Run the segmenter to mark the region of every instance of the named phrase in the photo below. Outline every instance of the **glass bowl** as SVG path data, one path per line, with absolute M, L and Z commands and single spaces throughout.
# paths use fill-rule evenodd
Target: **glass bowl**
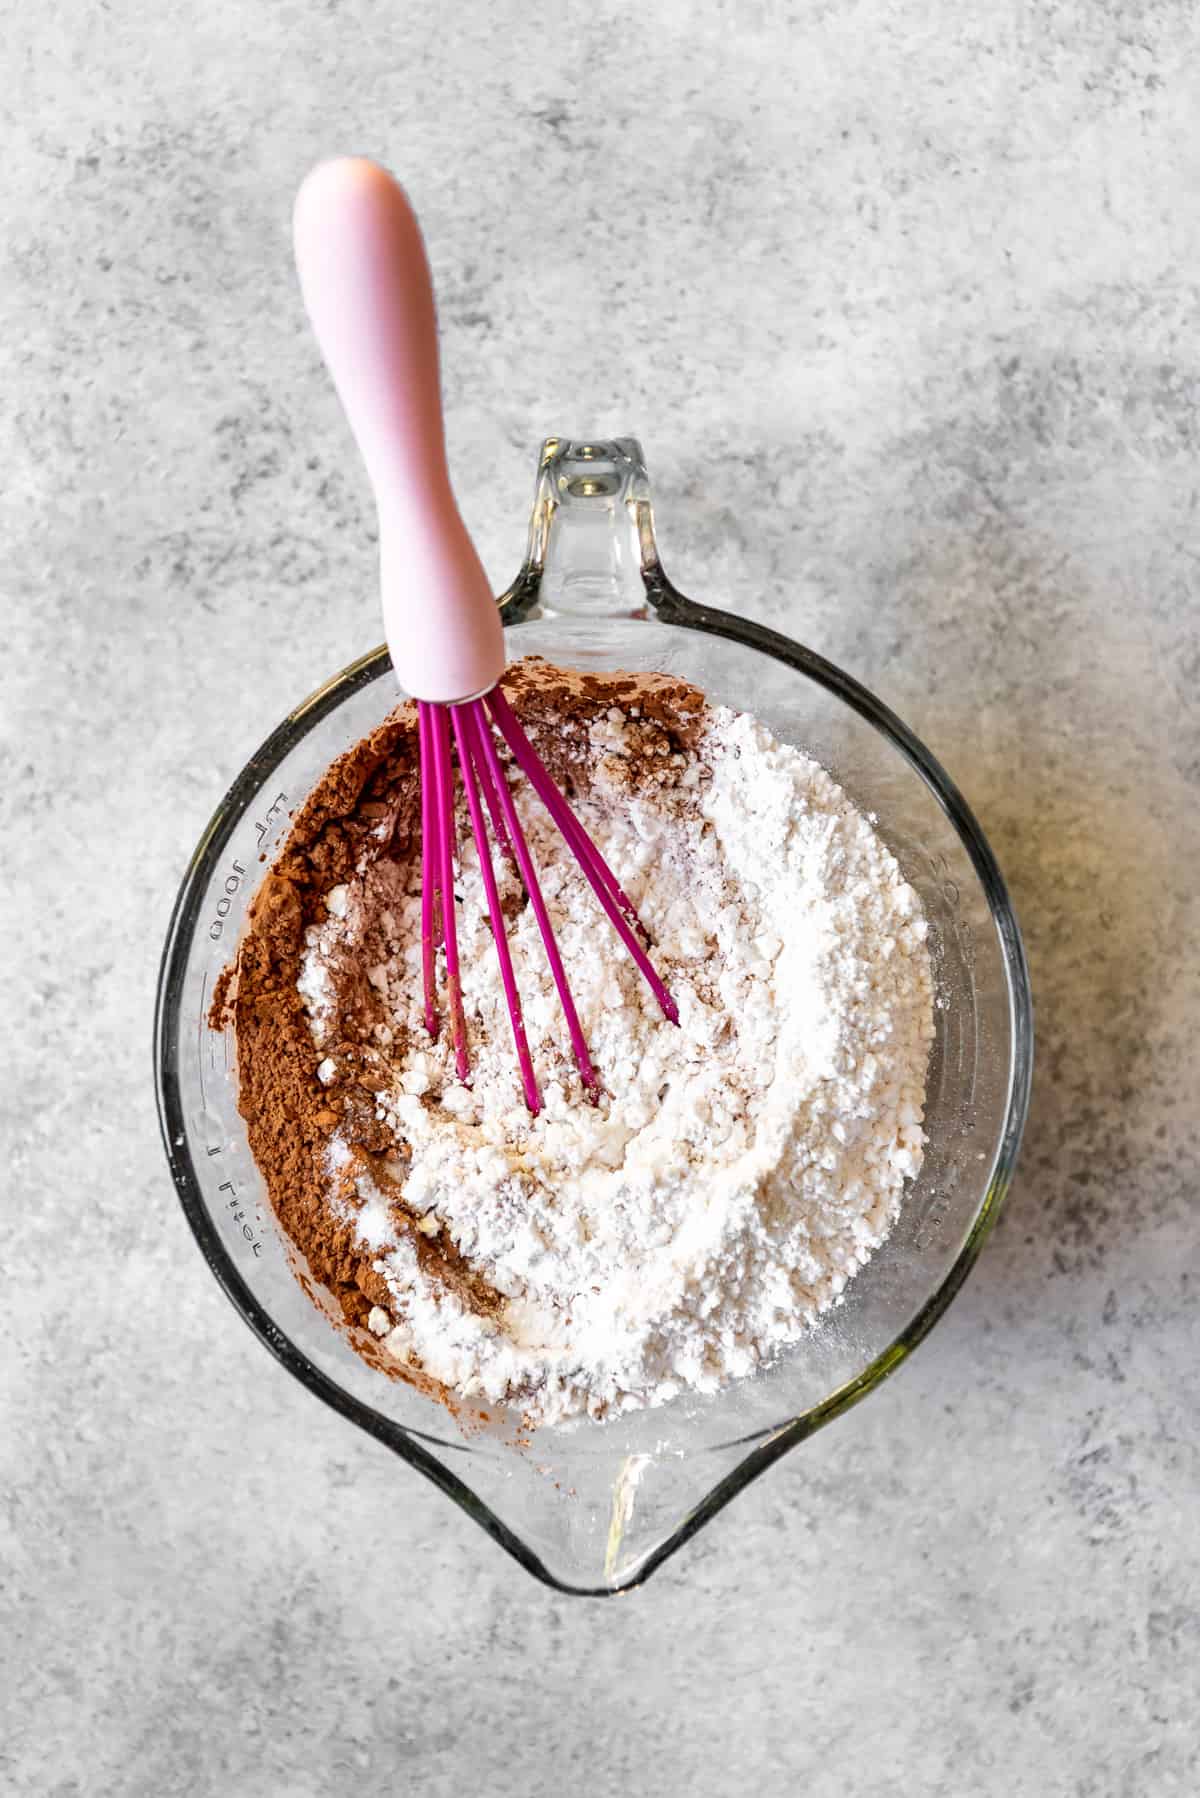
M 436 1401 L 365 1363 L 301 1287 L 250 1153 L 238 1111 L 232 1042 L 206 1022 L 215 980 L 234 952 L 252 893 L 295 811 L 334 758 L 378 725 L 398 701 L 387 653 L 381 648 L 336 675 L 286 718 L 242 771 L 206 829 L 184 877 L 164 948 L 155 1025 L 158 1104 L 168 1159 L 184 1211 L 210 1268 L 244 1319 L 283 1365 L 319 1397 L 432 1480 L 529 1571 L 558 1590 L 597 1596 L 641 1583 L 759 1473 L 882 1383 L 939 1320 L 975 1260 L 1008 1189 L 1027 1111 L 1034 1049 L 1031 999 L 1021 937 L 997 865 L 974 817 L 938 763 L 893 714 L 847 674 L 783 635 L 688 600 L 669 583 L 657 556 L 648 484 L 639 446 L 628 438 L 605 442 L 546 441 L 541 453 L 526 563 L 501 602 L 514 656 L 531 652 L 579 669 L 662 671 L 694 681 L 713 701 L 750 712 L 817 759 L 876 825 L 926 907 L 935 972 L 935 1038 L 928 1075 L 925 1162 L 889 1239 L 848 1286 L 843 1301 L 769 1368 L 708 1398 L 687 1398 L 603 1423 L 584 1421 L 536 1431 L 519 1445 L 498 1426 L 465 1433 Z

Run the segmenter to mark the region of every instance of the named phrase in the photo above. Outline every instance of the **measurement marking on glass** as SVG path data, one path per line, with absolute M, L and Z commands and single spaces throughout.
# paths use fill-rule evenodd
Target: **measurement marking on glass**
M 216 901 L 215 914 L 208 927 L 209 938 L 214 941 L 219 940 L 223 933 L 225 922 L 232 908 L 232 900 L 239 890 L 247 872 L 246 867 L 235 859 L 232 863 L 223 883 L 224 889 L 222 896 Z
M 276 795 L 266 813 L 263 821 L 256 821 L 254 827 L 257 834 L 258 846 L 261 850 L 264 839 L 270 831 L 272 822 L 286 806 L 288 797 L 287 792 L 281 792 Z
M 232 1222 L 240 1227 L 242 1236 L 249 1244 L 253 1254 L 257 1259 L 263 1251 L 263 1245 L 251 1224 L 246 1222 L 246 1212 L 234 1181 L 229 1180 L 219 1184 L 218 1192 L 230 1194 L 226 1208 L 233 1212 Z
M 207 1008 L 206 1004 L 207 970 L 202 976 L 199 1012 L 197 1024 L 197 1066 L 202 1110 L 207 1111 L 203 1074 L 203 1031 Z

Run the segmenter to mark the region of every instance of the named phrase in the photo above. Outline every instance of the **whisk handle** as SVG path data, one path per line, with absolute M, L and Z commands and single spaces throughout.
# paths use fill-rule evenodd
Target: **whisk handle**
M 305 178 L 293 211 L 295 255 L 305 306 L 372 484 L 379 517 L 381 592 L 385 632 L 397 677 L 412 696 L 445 704 L 471 698 L 494 687 L 505 665 L 503 630 L 488 579 L 458 510 L 447 467 L 440 393 L 436 317 L 429 266 L 417 220 L 403 190 L 386 170 L 365 159 L 343 158 L 320 164 Z

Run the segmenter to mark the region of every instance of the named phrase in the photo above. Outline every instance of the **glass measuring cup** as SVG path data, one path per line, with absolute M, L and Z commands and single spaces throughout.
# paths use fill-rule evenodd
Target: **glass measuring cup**
M 164 950 L 156 1016 L 156 1081 L 164 1141 L 179 1196 L 203 1255 L 235 1306 L 284 1366 L 322 1399 L 424 1473 L 534 1575 L 562 1591 L 604 1595 L 638 1585 L 774 1460 L 878 1386 L 935 1324 L 971 1267 L 1008 1188 L 1027 1110 L 1032 1067 L 1032 1007 L 1022 943 L 1001 877 L 977 823 L 936 761 L 891 713 L 848 675 L 783 635 L 687 600 L 671 584 L 658 561 L 647 473 L 636 441 L 576 442 L 550 438 L 542 447 L 525 564 L 501 603 L 513 656 L 535 652 L 568 667 L 669 672 L 695 682 L 713 701 L 749 712 L 818 759 L 876 825 L 925 905 L 936 977 L 935 1038 L 928 1075 L 925 1164 L 889 1240 L 848 1286 L 843 1302 L 769 1368 L 720 1392 L 611 1420 L 540 1429 L 518 1446 L 499 1422 L 465 1434 L 437 1402 L 366 1363 L 296 1280 L 294 1255 L 276 1227 L 237 1112 L 232 1043 L 206 1022 L 215 980 L 232 955 L 261 869 L 285 836 L 288 820 L 335 757 L 378 725 L 396 704 L 396 684 L 384 649 L 351 664 L 288 716 L 243 770 L 202 837 L 182 883 Z

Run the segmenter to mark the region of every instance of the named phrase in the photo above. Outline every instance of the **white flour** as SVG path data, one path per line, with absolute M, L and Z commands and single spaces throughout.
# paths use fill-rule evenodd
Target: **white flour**
M 513 784 L 588 1042 L 606 1090 L 597 1108 L 584 1101 L 534 919 L 528 906 L 508 928 L 545 1110 L 534 1121 L 524 1107 L 473 845 L 466 834 L 457 918 L 473 1066 L 471 1089 L 456 1083 L 446 1031 L 432 1044 L 421 1029 L 419 901 L 410 899 L 388 920 L 392 954 L 370 972 L 392 1022 L 375 1030 L 381 1045 L 402 1044 L 378 1110 L 397 1140 L 407 1228 L 341 1138 L 330 1147 L 330 1205 L 352 1209 L 393 1301 L 370 1321 L 390 1353 L 470 1397 L 520 1407 L 535 1424 L 650 1405 L 751 1373 L 829 1307 L 892 1227 L 904 1183 L 921 1167 L 925 1069 L 932 1036 L 931 971 L 919 901 L 868 824 L 821 768 L 748 717 L 712 709 L 694 761 L 672 760 L 661 792 L 630 792 L 627 757 L 651 727 L 614 709 L 591 731 L 592 789 L 579 813 L 641 913 L 681 1020 L 668 1024 L 524 780 Z M 332 1081 L 330 960 L 351 950 L 363 919 L 362 877 L 328 895 L 328 921 L 311 931 L 301 981 L 323 1080 Z M 411 1227 L 450 1243 L 503 1303 L 484 1317 L 420 1270 Z

